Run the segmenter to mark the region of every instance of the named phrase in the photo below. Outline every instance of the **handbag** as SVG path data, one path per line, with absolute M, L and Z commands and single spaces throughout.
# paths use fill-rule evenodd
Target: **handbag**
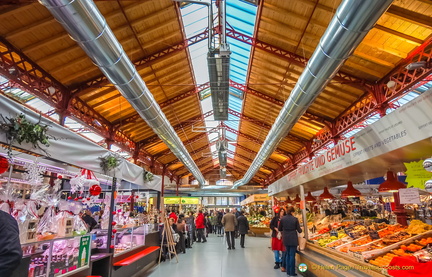
M 299 236 L 298 238 L 299 244 L 298 249 L 299 247 L 299 251 L 304 251 L 306 247 L 306 242 L 307 242 L 306 238 L 302 237 L 304 236 Z
M 276 237 L 277 237 L 278 240 L 281 240 L 282 238 L 282 233 L 280 232 L 278 232 Z

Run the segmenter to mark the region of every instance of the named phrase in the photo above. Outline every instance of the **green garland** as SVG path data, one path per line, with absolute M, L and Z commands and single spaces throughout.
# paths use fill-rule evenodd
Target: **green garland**
M 37 123 L 33 123 L 27 120 L 24 114 L 20 114 L 13 118 L 11 117 L 5 117 L 0 114 L 0 117 L 2 121 L 0 124 L 0 131 L 6 134 L 7 144 L 4 148 L 8 149 L 8 156 L 12 158 L 12 148 L 13 144 L 30 143 L 34 149 L 38 149 L 42 151 L 48 156 L 50 156 L 42 146 L 50 147 L 49 139 L 57 139 L 47 133 L 50 126 L 41 123 L 41 115 Z
M 114 169 L 118 166 L 120 162 L 119 158 L 114 155 L 110 154 L 106 157 L 99 157 L 100 162 L 100 166 L 104 173 L 107 174 L 107 172 L 108 172 Z
M 144 180 L 145 184 L 146 182 L 150 182 L 154 180 L 153 179 L 154 175 L 150 172 L 149 171 L 145 171 L 143 175 Z

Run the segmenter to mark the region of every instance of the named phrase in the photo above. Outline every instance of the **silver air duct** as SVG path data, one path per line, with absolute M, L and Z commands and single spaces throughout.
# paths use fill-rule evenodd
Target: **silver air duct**
M 214 115 L 214 120 L 223 121 L 228 119 L 229 95 L 229 84 L 230 62 L 230 50 L 229 45 L 226 40 L 226 0 L 222 0 L 219 6 L 220 16 L 220 23 L 222 30 L 220 37 L 220 46 L 216 49 L 210 48 L 207 57 L 208 64 L 209 76 L 212 104 Z
M 122 48 L 102 15 L 97 8 L 93 1 L 83 0 L 39 0 L 53 15 L 63 26 L 71 36 L 88 55 L 104 74 L 116 87 L 160 138 L 183 163 L 194 176 L 201 186 L 205 184 L 205 180 L 195 163 L 180 139 L 161 110 L 158 104 Z
M 249 182 L 283 139 L 287 135 L 294 125 L 337 72 L 344 62 L 353 52 L 376 22 L 392 3 L 392 0 L 344 0 L 339 7 L 335 15 L 330 23 L 317 48 L 313 54 L 306 67 L 281 110 L 256 157 L 242 179 L 235 182 L 233 188 L 236 188 Z

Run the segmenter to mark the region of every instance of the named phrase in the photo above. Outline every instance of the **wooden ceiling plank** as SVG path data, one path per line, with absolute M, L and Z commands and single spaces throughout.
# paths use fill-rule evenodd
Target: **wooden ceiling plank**
M 362 52 L 358 51 L 354 51 L 353 56 L 355 56 L 373 63 L 379 65 L 384 66 L 391 69 L 394 68 L 395 65 L 394 64 L 383 60 L 372 56 Z
M 408 42 L 416 45 L 417 46 L 421 45 L 423 42 L 424 41 L 420 39 L 412 36 L 395 30 L 378 24 L 377 24 L 373 27 L 379 30 L 390 34 L 400 38 Z
M 67 64 L 65 67 L 62 67 L 50 72 L 51 72 L 51 74 L 55 75 L 66 69 L 64 68 L 69 68 L 75 66 L 84 62 L 87 60 L 90 62 L 90 60 L 87 55 L 81 58 L 77 59 L 75 59 Z M 80 74 L 78 76 L 74 75 L 69 75 L 67 81 L 74 80 L 73 76 L 79 77 L 88 74 L 89 72 L 94 71 L 96 67 L 92 68 L 93 67 L 89 67 L 89 69 L 84 71 L 80 71 L 76 74 Z M 151 32 L 159 32 L 157 31 L 164 28 L 168 25 L 172 25 L 172 22 L 168 21 L 163 24 L 159 24 L 158 27 L 151 29 Z M 140 53 L 145 54 L 146 53 L 142 53 L 141 49 L 137 48 L 137 49 L 129 51 L 128 52 L 128 56 L 133 56 Z M 124 45 L 131 42 L 135 41 L 135 37 L 131 36 L 125 41 L 121 41 L 121 44 Z M 144 34 L 137 34 L 138 37 L 145 35 L 148 35 L 148 33 Z M 126 24 L 125 29 L 127 29 L 130 27 Z
M 98 107 L 108 103 L 111 101 L 112 101 L 122 96 L 119 94 L 117 94 L 99 102 L 92 106 L 94 109 L 98 108 Z
M 391 5 L 387 12 L 385 13 L 403 20 L 408 21 L 414 24 L 422 26 L 428 28 L 432 28 L 432 17 L 406 9 L 403 8 L 395 5 Z
M 29 25 L 24 26 L 11 32 L 6 35 L 6 39 L 10 41 L 22 35 L 27 33 L 32 32 L 40 28 L 44 28 L 47 25 L 49 25 L 55 22 L 58 22 L 52 17 L 48 17 L 41 20 L 33 23 Z

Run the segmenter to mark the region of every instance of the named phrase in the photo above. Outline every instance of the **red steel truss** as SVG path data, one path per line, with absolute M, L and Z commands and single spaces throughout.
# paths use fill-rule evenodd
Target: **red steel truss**
M 4 38 L 0 37 L 0 44 L 4 46 L 4 50 L 0 51 L 0 74 L 9 79 L 8 85 L 19 88 L 39 98 L 55 109 L 60 116 L 60 123 L 63 124 L 65 116 L 70 116 L 90 129 L 105 138 L 108 146 L 115 144 L 123 150 L 129 152 L 132 150 L 138 153 L 139 158 L 144 164 L 149 165 L 149 154 L 142 150 L 138 151 L 133 149 L 139 149 L 138 145 L 111 123 L 80 99 L 76 98 L 71 99 L 71 94 L 69 89 L 63 85 L 40 67 L 23 53 L 8 42 Z
M 204 40 L 208 38 L 208 31 L 206 30 L 202 32 L 183 41 L 178 44 L 168 47 L 161 51 L 146 57 L 134 62 L 135 67 L 139 70 L 144 67 L 146 67 L 159 60 L 160 59 L 165 58 L 174 53 L 185 50 L 188 47 L 199 42 Z M 87 93 L 87 89 L 98 88 L 109 84 L 109 80 L 104 76 L 103 76 L 78 85 L 72 89 L 72 93 L 73 97 L 76 97 L 83 93 Z

